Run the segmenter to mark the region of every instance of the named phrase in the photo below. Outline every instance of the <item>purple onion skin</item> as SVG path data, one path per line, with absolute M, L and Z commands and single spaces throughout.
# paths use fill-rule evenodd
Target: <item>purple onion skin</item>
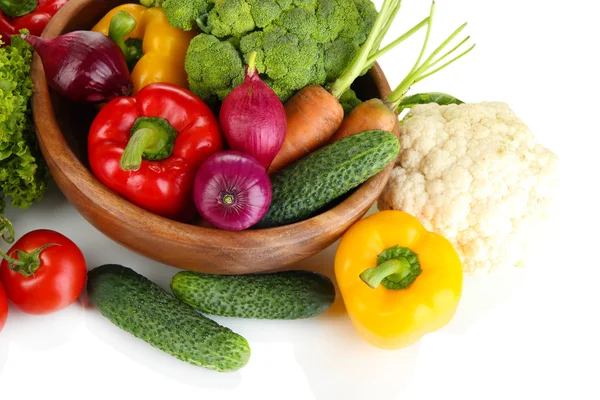
M 199 213 L 203 218 L 217 227 L 225 230 L 236 231 L 247 229 L 257 223 L 264 215 L 270 206 L 272 195 L 272 189 L 269 177 L 265 169 L 252 157 L 239 151 L 229 150 L 215 154 L 207 159 L 201 166 L 196 175 L 194 186 L 194 200 Z M 232 200 L 231 204 L 227 204 L 226 200 Z
M 266 170 L 282 147 L 285 138 L 287 126 L 286 112 L 279 98 L 273 90 L 261 80 L 256 70 L 250 71 L 247 67 L 243 83 L 235 88 L 225 99 L 222 104 L 219 117 L 222 130 L 230 148 L 252 155 Z
M 45 39 L 30 35 L 23 35 L 24 39 L 32 45 L 42 60 L 48 85 L 60 95 L 78 102 L 95 103 L 106 102 L 117 97 L 131 95 L 133 87 L 125 59 L 121 49 L 108 37 L 98 32 L 82 31 L 76 31 L 51 39 Z

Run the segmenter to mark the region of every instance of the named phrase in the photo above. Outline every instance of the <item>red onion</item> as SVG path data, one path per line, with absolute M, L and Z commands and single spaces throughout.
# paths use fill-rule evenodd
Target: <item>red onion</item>
M 266 170 L 282 147 L 285 137 L 287 125 L 285 109 L 279 98 L 273 90 L 261 80 L 254 65 L 256 54 L 252 52 L 245 75 L 244 82 L 229 93 L 223 102 L 220 111 L 220 124 L 226 139 L 231 149 L 237 150 L 252 155 Z
M 259 221 L 267 211 L 270 205 L 272 194 L 271 184 L 265 169 L 253 157 L 237 151 L 230 150 L 217 153 L 210 157 L 202 164 L 195 177 L 194 192 L 194 201 L 199 212 L 204 219 L 221 229 L 230 230 L 241 230 L 251 227 Z
M 96 103 L 109 101 L 114 98 L 131 94 L 133 87 L 125 59 L 121 50 L 112 40 L 99 32 L 81 31 L 75 31 L 52 39 L 46 39 L 26 34 L 21 36 L 32 45 L 42 60 L 47 81 L 50 86 L 61 95 L 75 101 Z

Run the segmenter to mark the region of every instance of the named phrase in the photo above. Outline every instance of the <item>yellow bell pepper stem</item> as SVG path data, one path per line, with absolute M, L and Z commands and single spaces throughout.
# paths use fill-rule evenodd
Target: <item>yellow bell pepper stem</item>
M 360 276 L 361 280 L 362 280 L 373 289 L 377 288 L 384 280 L 388 280 L 385 282 L 401 282 L 411 274 L 411 265 L 406 258 L 402 258 L 398 259 L 391 259 L 376 267 L 365 270 Z M 389 283 L 383 285 L 390 290 Z
M 460 300 L 462 288 L 462 266 L 458 254 L 449 241 L 437 234 L 426 231 L 416 218 L 399 211 L 383 211 L 357 222 L 343 236 L 335 256 L 335 271 L 337 280 L 347 311 L 358 333 L 370 343 L 380 348 L 401 348 L 417 342 L 426 334 L 444 326 L 453 318 Z
M 118 11 L 113 17 L 110 22 L 108 35 L 121 49 L 124 55 L 130 71 L 132 71 L 137 63 L 143 55 L 142 40 L 133 38 L 128 39 L 126 43 L 125 36 L 129 35 L 137 26 L 137 22 L 132 15 L 125 11 Z
M 133 67 L 131 74 L 135 93 L 145 86 L 157 82 L 167 82 L 188 89 L 187 75 L 185 69 L 185 59 L 188 47 L 195 34 L 174 28 L 168 22 L 163 10 L 159 7 L 147 8 L 139 4 L 123 4 L 111 10 L 91 29 L 109 36 L 112 24 L 112 33 L 113 39 L 122 49 L 129 65 Z M 140 48 L 142 52 L 141 57 L 138 53 Z M 139 57 L 137 64 L 134 60 Z M 131 22 L 132 17 L 135 25 Z

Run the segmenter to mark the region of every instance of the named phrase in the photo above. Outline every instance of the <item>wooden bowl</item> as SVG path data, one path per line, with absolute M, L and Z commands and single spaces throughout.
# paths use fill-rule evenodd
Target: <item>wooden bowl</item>
M 61 190 L 77 210 L 96 228 L 115 241 L 130 249 L 160 262 L 181 268 L 211 273 L 234 274 L 258 272 L 277 269 L 306 258 L 323 250 L 334 242 L 370 209 L 382 191 L 391 173 L 392 164 L 358 188 L 342 202 L 333 208 L 313 218 L 291 225 L 269 229 L 232 232 L 186 224 L 163 218 L 140 208 L 114 193 L 97 180 L 88 167 L 86 152 L 88 129 L 97 111 L 93 107 L 68 101 L 49 90 L 40 58 L 35 55 L 32 70 L 35 92 L 32 100 L 35 125 L 40 146 L 51 173 Z M 126 2 L 122 0 L 72 0 L 51 20 L 42 37 L 53 38 L 73 30 L 88 30 L 111 9 Z M 385 96 L 391 91 L 380 67 L 376 66 L 366 76 L 357 81 L 354 88 L 362 99 Z

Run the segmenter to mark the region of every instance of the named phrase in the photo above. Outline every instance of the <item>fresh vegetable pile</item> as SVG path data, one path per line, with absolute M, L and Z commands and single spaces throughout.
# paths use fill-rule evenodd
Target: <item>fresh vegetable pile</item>
M 141 0 L 139 4 L 124 4 L 110 11 L 89 31 L 75 31 L 50 40 L 40 38 L 37 31 L 13 33 L 12 45 L 0 49 L 0 190 L 15 205 L 26 207 L 43 194 L 47 173 L 34 141 L 28 102 L 33 87 L 28 76 L 32 45 L 41 58 L 48 83 L 58 95 L 99 108 L 88 134 L 89 167 L 99 181 L 125 199 L 153 214 L 191 224 L 199 217 L 216 229 L 235 231 L 278 227 L 303 222 L 328 210 L 391 163 L 396 165 L 378 204 L 381 211 L 354 224 L 341 238 L 334 262 L 335 277 L 348 314 L 359 334 L 376 347 L 395 349 L 408 346 L 451 321 L 460 303 L 464 271 L 470 273 L 520 262 L 527 229 L 543 215 L 556 174 L 556 155 L 535 143 L 530 131 L 504 103 L 466 104 L 451 95 L 436 92 L 407 95 L 411 87 L 472 52 L 468 36 L 447 49 L 467 26 L 463 24 L 428 54 L 436 3 L 432 3 L 429 15 L 400 36 L 383 43 L 400 10 L 401 0 L 384 0 L 379 12 L 369 0 L 218 0 Z M 92 269 L 87 277 L 88 298 L 104 317 L 125 331 L 186 362 L 218 371 L 235 371 L 247 364 L 251 353 L 247 339 L 203 315 L 264 319 L 313 318 L 327 311 L 337 296 L 332 280 L 307 270 L 232 276 L 181 272 L 172 277 L 170 293 L 126 266 L 110 264 Z M 41 230 L 24 235 L 7 253 L 0 252 L 0 331 L 7 317 L 7 299 L 24 312 L 38 314 L 56 311 L 73 303 L 84 287 L 87 273 L 84 256 L 74 243 L 57 232 Z M 360 99 L 350 86 L 382 56 L 425 28 L 425 39 L 412 69 L 386 98 Z M 10 222 L 0 217 L 0 230 L 7 240 L 14 235 Z M 13 11 L 25 2 L 0 0 L 0 9 Z

